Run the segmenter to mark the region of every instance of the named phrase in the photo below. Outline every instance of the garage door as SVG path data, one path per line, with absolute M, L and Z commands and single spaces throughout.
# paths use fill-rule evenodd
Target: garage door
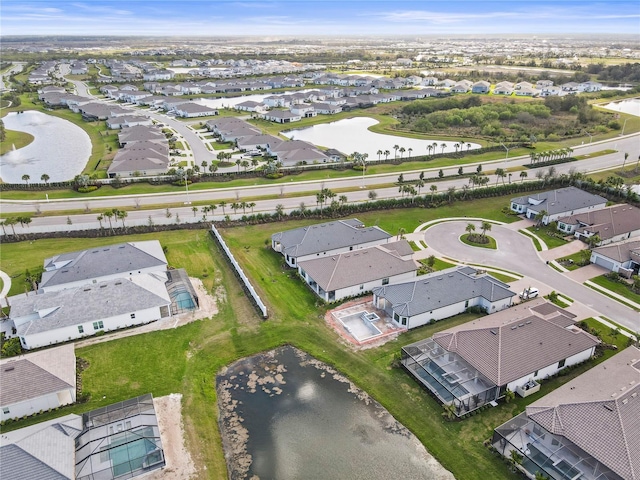
M 603 267 L 609 270 L 613 270 L 614 266 L 614 262 L 608 259 L 598 256 L 595 259 L 595 264 Z

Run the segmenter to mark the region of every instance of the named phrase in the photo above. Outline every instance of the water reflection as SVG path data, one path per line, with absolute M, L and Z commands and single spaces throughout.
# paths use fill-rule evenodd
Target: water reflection
M 394 419 L 384 408 L 330 367 L 291 347 L 284 347 L 274 351 L 248 358 L 233 364 L 217 380 L 222 432 L 231 478 L 324 479 L 365 479 L 370 480 L 396 478 L 452 480 L 453 476 L 436 462 L 411 433 Z
M 29 175 L 31 182 L 40 182 L 41 174 L 48 174 L 50 182 L 70 180 L 82 171 L 88 161 L 92 148 L 90 138 L 81 128 L 66 120 L 36 111 L 27 111 L 19 114 L 14 112 L 10 113 L 3 118 L 6 129 L 29 133 L 34 136 L 34 141 L 25 147 L 11 151 L 4 155 L 0 156 L 0 176 L 5 183 L 22 183 L 22 175 Z
M 636 116 L 640 116 L 640 98 L 633 98 L 615 102 L 609 103 L 603 106 L 603 108 L 614 111 L 628 114 Z
M 435 153 L 455 152 L 454 141 L 423 140 L 376 133 L 368 130 L 369 127 L 378 123 L 375 119 L 367 117 L 357 117 L 324 124 L 320 124 L 305 128 L 281 133 L 289 138 L 307 141 L 316 145 L 337 149 L 345 154 L 349 155 L 354 152 L 365 153 L 369 155 L 369 160 L 378 159 L 377 150 L 390 152 L 388 159 L 392 159 L 396 156 L 407 158 L 411 152 L 411 156 L 423 156 L 429 153 L 428 147 L 436 143 Z M 463 151 L 479 148 L 478 144 L 471 143 L 469 148 L 468 142 L 464 142 Z M 404 152 L 400 153 L 399 148 L 405 148 Z M 398 145 L 398 151 L 393 147 Z M 379 158 L 385 158 L 384 153 Z

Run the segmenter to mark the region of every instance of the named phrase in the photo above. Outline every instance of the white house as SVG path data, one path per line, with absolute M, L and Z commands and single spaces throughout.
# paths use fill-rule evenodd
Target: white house
M 290 123 L 302 120 L 301 119 L 301 115 L 288 111 L 275 110 L 270 112 L 263 114 L 263 118 L 269 121 L 280 123 Z
M 185 118 L 191 118 L 207 116 L 213 116 L 218 115 L 218 110 L 207 106 L 198 104 L 194 102 L 189 102 L 187 103 L 179 104 L 172 109 L 175 111 L 177 116 Z
M 303 104 L 298 104 L 290 106 L 290 111 L 294 114 L 304 118 L 316 117 L 317 113 L 314 109 L 314 106 L 311 104 L 307 104 L 301 103 Z
M 509 286 L 487 274 L 480 274 L 472 267 L 457 267 L 421 276 L 410 282 L 399 283 L 373 288 L 373 302 L 376 307 L 382 310 L 399 326 L 409 329 L 417 327 L 465 312 L 468 308 L 478 306 L 490 313 L 495 313 L 511 306 L 515 293 L 509 290 Z
M 272 248 L 283 255 L 287 264 L 292 267 L 297 268 L 298 262 L 326 256 L 334 255 L 388 243 L 392 236 L 377 226 L 367 227 L 356 218 L 335 221 L 303 227 L 276 233 L 271 236 Z
M 563 217 L 601 209 L 605 207 L 607 202 L 605 198 L 586 192 L 572 186 L 532 195 L 527 195 L 511 199 L 510 206 L 511 210 L 520 214 L 524 214 L 528 218 L 533 219 L 539 214 L 544 213 L 542 223 L 546 225 Z
M 640 209 L 627 204 L 620 204 L 594 211 L 558 218 L 558 228 L 562 233 L 572 234 L 577 238 L 585 241 L 596 235 L 601 239 L 596 245 L 600 246 L 640 236 Z
M 412 249 L 406 240 L 400 241 L 333 255 L 298 261 L 298 272 L 305 281 L 319 297 L 328 302 L 332 302 L 366 293 L 379 286 L 397 282 L 407 281 L 415 277 L 419 264 L 412 259 Z
M 640 269 L 640 240 L 620 242 L 596 248 L 592 250 L 590 262 L 603 267 L 629 278 L 634 274 L 638 274 Z
M 452 405 L 458 417 L 505 396 L 507 390 L 526 396 L 530 388 L 539 388 L 537 381 L 553 375 L 565 368 L 588 360 L 594 353 L 599 340 L 574 325 L 575 316 L 543 299 L 535 299 L 491 315 L 436 333 L 430 338 L 403 347 L 401 363 L 407 372 L 445 404 Z
M 0 421 L 20 418 L 74 403 L 76 399 L 76 358 L 73 344 L 58 347 L 15 357 L 0 360 Z

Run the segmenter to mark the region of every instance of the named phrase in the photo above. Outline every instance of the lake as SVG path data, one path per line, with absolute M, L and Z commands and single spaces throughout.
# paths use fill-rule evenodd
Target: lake
M 30 182 L 39 184 L 42 173 L 50 176 L 50 182 L 65 181 L 70 180 L 82 172 L 90 157 L 92 148 L 91 141 L 87 133 L 76 125 L 66 120 L 36 111 L 26 111 L 22 113 L 11 112 L 3 118 L 6 129 L 29 133 L 34 136 L 34 141 L 27 146 L 0 156 L 0 176 L 5 183 L 23 183 L 22 176 L 26 174 L 30 176 Z
M 376 133 L 367 129 L 379 121 L 369 117 L 357 117 L 324 124 L 320 124 L 301 129 L 287 131 L 281 133 L 289 138 L 307 141 L 316 145 L 336 149 L 349 156 L 352 152 L 367 153 L 370 160 L 378 159 L 377 150 L 387 150 L 391 153 L 388 158 L 393 159 L 395 154 L 394 144 L 406 149 L 403 158 L 408 158 L 408 149 L 412 148 L 411 156 L 422 156 L 428 154 L 427 146 L 438 143 L 436 153 L 442 153 L 441 144 L 446 144 L 444 152 L 455 152 L 454 141 L 447 142 L 432 140 L 424 140 Z M 470 148 L 475 149 L 481 146 L 472 143 Z M 467 151 L 466 141 L 463 151 Z M 397 156 L 401 156 L 399 150 Z
M 603 108 L 614 111 L 628 114 L 636 116 L 640 116 L 640 98 L 632 98 L 606 104 L 602 106 Z
M 256 94 L 250 94 L 236 97 L 216 98 L 200 98 L 194 99 L 194 102 L 199 104 L 218 109 L 225 108 L 233 108 L 238 104 L 247 101 L 252 101 L 260 103 L 268 96 L 280 96 L 295 93 L 305 93 L 311 90 L 305 90 L 289 91 L 276 93 Z
M 392 417 L 384 408 L 331 367 L 292 347 L 282 347 L 275 350 L 243 359 L 226 368 L 217 379 L 218 401 L 220 413 L 220 424 L 230 478 L 291 479 L 342 479 L 385 480 L 391 478 L 453 480 L 453 475 L 442 467 L 426 450 L 414 435 Z

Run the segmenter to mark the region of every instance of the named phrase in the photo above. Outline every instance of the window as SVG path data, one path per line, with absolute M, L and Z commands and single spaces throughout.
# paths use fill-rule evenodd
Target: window
M 533 375 L 534 378 L 538 376 L 539 371 L 537 370 L 536 370 Z
M 466 300 L 465 303 L 465 308 L 468 308 L 469 306 L 469 300 Z
M 399 321 L 400 319 L 399 315 L 395 312 L 394 313 L 394 319 L 395 321 Z
M 82 325 L 79 325 L 78 327 L 78 331 L 80 334 L 84 333 L 84 329 Z
M 362 283 L 359 287 L 359 290 L 363 290 L 364 287 Z
M 349 251 L 352 251 L 353 250 L 353 246 L 350 246 L 349 249 Z
M 566 360 L 567 359 L 565 359 L 561 360 L 558 364 L 558 368 L 563 368 L 565 366 Z
M 136 315 L 137 314 L 134 313 L 130 314 L 130 318 L 133 319 L 137 318 L 136 317 Z
M 408 325 L 407 324 L 407 317 L 402 317 L 402 322 L 400 323 L 404 326 Z
M 382 281 L 382 285 L 388 285 L 389 283 L 389 278 L 387 277 L 388 278 L 383 278 Z
M 93 326 L 94 330 L 104 329 L 103 321 L 96 321 L 98 322 L 93 322 Z

